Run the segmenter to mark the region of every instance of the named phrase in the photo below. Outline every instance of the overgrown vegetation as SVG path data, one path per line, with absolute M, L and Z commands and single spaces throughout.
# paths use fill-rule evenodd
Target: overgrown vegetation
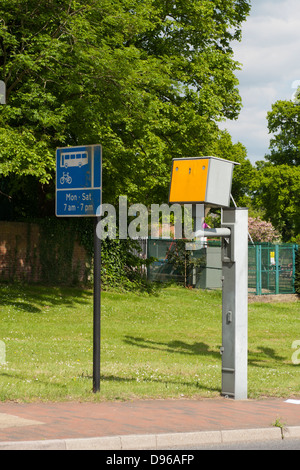
M 141 257 L 141 248 L 137 240 L 128 239 L 111 239 L 107 238 L 101 241 L 101 276 L 102 288 L 119 288 L 128 290 L 135 289 L 141 289 L 152 290 L 152 286 L 147 283 L 146 268 L 152 260 Z M 85 249 L 91 262 L 89 271 L 90 279 L 93 273 L 93 268 L 92 264 L 94 245 L 94 225 L 92 220 L 78 220 L 73 222 L 73 228 L 79 241 Z
M 0 107 L 0 189 L 2 217 L 18 217 L 26 215 L 40 217 L 54 214 L 55 150 L 60 147 L 100 143 L 103 147 L 103 202 L 115 204 L 119 195 L 126 194 L 130 202 L 157 203 L 167 200 L 171 160 L 174 156 L 227 155 L 240 161 L 245 161 L 245 151 L 239 144 L 234 146 L 228 133 L 219 130 L 218 121 L 237 118 L 241 105 L 236 75 L 239 65 L 233 58 L 232 43 L 241 39 L 241 28 L 250 11 L 250 0 L 228 0 L 216 3 L 209 0 L 191 0 L 170 2 L 163 0 L 75 0 L 51 0 L 44 2 L 37 0 L 2 0 L 0 4 L 0 79 L 6 83 L 6 105 Z M 236 185 L 240 190 L 241 180 Z
M 192 278 L 193 275 L 198 276 L 201 271 L 206 268 L 206 256 L 196 256 L 192 251 L 186 249 L 187 240 L 176 240 L 176 242 L 172 245 L 167 254 L 167 262 L 172 265 L 178 274 L 181 275 L 184 280 L 184 286 L 187 287 L 189 283 L 188 281 Z M 196 250 L 196 255 L 199 253 Z

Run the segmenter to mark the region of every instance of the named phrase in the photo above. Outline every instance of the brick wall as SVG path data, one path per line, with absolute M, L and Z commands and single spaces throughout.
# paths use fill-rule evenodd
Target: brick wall
M 75 240 L 71 247 L 71 258 L 67 261 L 63 260 L 57 249 L 53 243 L 47 244 L 47 240 L 41 238 L 46 236 L 42 232 L 38 224 L 19 222 L 6 222 L 0 221 L 0 280 L 11 281 L 39 282 L 44 283 L 57 278 L 57 284 L 86 284 L 88 279 L 90 261 L 84 248 Z M 43 252 L 46 246 L 47 251 L 46 256 Z M 52 273 L 52 277 L 46 274 Z

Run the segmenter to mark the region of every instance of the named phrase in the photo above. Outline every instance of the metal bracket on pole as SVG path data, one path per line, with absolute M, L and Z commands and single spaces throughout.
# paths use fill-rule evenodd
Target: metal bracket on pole
M 229 237 L 231 236 L 231 232 L 230 228 L 215 228 L 213 229 L 207 229 L 197 230 L 199 231 L 195 232 L 195 236 L 196 238 L 201 237 L 213 237 L 211 238 L 218 237 Z

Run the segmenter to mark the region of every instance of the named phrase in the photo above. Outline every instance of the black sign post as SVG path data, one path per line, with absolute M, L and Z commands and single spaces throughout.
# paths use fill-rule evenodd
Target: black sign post
M 101 339 L 100 341 L 101 327 L 101 241 L 98 237 L 96 232 L 97 224 L 100 218 L 96 217 L 94 220 L 94 294 L 93 317 L 93 392 L 95 393 L 100 390 L 100 347 Z
M 100 218 L 97 214 L 102 201 L 102 146 L 98 145 L 88 145 L 73 147 L 58 148 L 56 152 L 56 217 L 94 217 L 93 227 L 94 231 L 94 294 L 93 317 L 93 391 L 97 393 L 100 389 L 100 330 L 101 308 L 101 240 L 98 238 L 96 228 Z M 0 104 L 1 102 L 1 80 L 0 82 Z

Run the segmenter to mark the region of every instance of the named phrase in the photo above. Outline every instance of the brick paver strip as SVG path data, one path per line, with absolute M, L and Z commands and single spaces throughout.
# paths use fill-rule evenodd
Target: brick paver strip
M 0 403 L 0 414 L 8 414 L 26 420 L 37 422 L 25 427 L 14 425 L 10 427 L 0 428 L 0 441 L 59 439 L 73 439 L 95 437 L 176 433 L 262 428 L 272 427 L 276 420 L 286 426 L 300 426 L 300 405 L 288 403 L 283 399 L 250 400 L 240 401 L 220 398 L 216 399 L 190 400 L 186 399 L 174 400 L 143 400 L 131 402 L 79 403 L 33 403 L 29 404 L 7 403 Z

